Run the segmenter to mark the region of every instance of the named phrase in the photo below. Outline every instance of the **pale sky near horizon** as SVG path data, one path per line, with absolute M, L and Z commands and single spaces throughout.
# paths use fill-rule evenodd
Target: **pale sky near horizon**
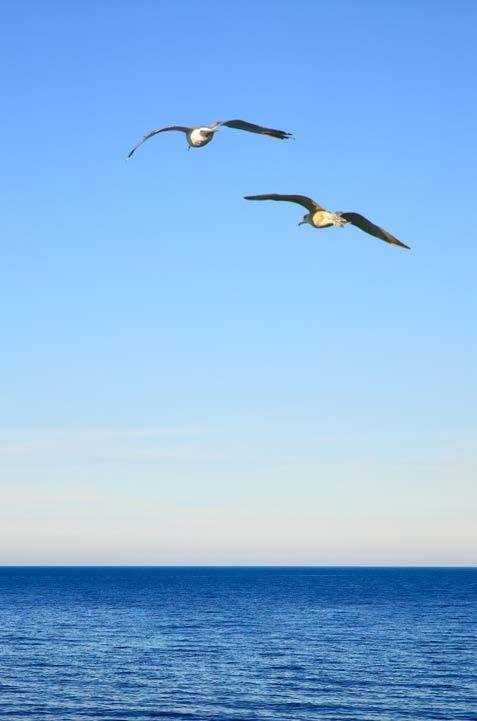
M 59 1 L 3 3 L 0 37 L 2 116 L 0 315 L 0 564 L 256 564 L 475 565 L 477 557 L 477 506 L 476 139 L 477 115 L 475 34 L 477 6 L 474 2 L 390 1 L 191 3 Z M 241 196 L 269 192 L 308 194 L 331 209 L 360 211 L 413 247 L 410 252 L 395 248 L 351 228 L 318 230 L 296 226 L 305 211 L 291 204 L 247 203 Z M 297 140 L 284 142 L 224 128 L 207 148 L 187 152 L 183 135 L 168 132 L 150 140 L 129 161 L 126 154 L 142 135 L 158 125 L 205 123 L 235 117 L 291 131 Z

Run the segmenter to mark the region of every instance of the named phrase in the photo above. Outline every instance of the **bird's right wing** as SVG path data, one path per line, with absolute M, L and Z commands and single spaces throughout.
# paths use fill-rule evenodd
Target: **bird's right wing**
M 174 126 L 167 126 L 162 128 L 156 129 L 152 131 L 143 137 L 133 148 L 128 155 L 128 158 L 130 158 L 139 146 L 143 144 L 146 140 L 161 132 L 174 130 L 176 131 L 189 132 L 190 128 L 182 126 L 178 126 L 172 125 Z
M 245 199 L 250 200 L 267 200 L 282 201 L 293 202 L 301 205 L 311 212 L 322 209 L 320 205 L 310 198 L 302 195 L 270 194 L 262 194 L 264 195 L 248 196 L 244 196 Z
M 408 249 L 410 249 L 410 247 L 400 241 L 387 231 L 373 223 L 359 213 L 351 212 L 341 212 L 340 215 L 348 222 L 359 228 L 365 232 L 386 242 Z
M 216 121 L 212 126 L 215 130 L 221 126 L 226 126 L 232 128 L 260 134 L 266 135 L 280 139 L 288 139 L 293 138 L 292 134 L 285 131 L 269 128 L 238 119 L 232 119 L 234 120 L 220 121 Z

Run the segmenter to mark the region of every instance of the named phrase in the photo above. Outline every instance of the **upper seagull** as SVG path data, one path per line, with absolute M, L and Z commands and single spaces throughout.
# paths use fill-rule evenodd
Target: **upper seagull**
M 189 149 L 192 147 L 196 148 L 204 146 L 210 142 L 219 128 L 225 126 L 250 132 L 266 135 L 280 139 L 288 139 L 293 137 L 293 135 L 284 131 L 264 127 L 241 120 L 218 121 L 208 126 L 199 126 L 189 127 L 174 125 L 161 128 L 152 131 L 143 137 L 134 147 L 127 156 L 131 157 L 137 148 L 149 138 L 161 132 L 174 130 L 185 132 Z
M 244 196 L 248 200 L 269 200 L 293 202 L 302 205 L 309 211 L 298 224 L 300 225 L 308 223 L 316 228 L 323 228 L 333 226 L 341 227 L 348 223 L 353 224 L 365 232 L 389 243 L 408 249 L 410 248 L 385 230 L 374 224 L 363 216 L 354 212 L 329 211 L 320 206 L 317 202 L 306 196 L 300 195 L 266 194 L 253 196 Z

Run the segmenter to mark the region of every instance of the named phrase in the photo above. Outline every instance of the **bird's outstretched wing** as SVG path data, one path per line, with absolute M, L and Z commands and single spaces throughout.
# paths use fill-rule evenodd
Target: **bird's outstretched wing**
M 410 247 L 406 245 L 385 230 L 371 222 L 363 216 L 357 213 L 351 212 L 342 212 L 340 214 L 342 218 L 369 234 L 389 243 L 408 249 L 410 249 Z
M 214 130 L 221 126 L 225 126 L 236 129 L 266 135 L 280 139 L 286 139 L 293 138 L 292 134 L 284 131 L 260 126 L 243 120 L 235 119 L 234 120 L 222 121 L 218 121 L 211 126 Z
M 190 128 L 182 126 L 172 125 L 174 126 L 167 126 L 162 128 L 156 129 L 152 131 L 143 137 L 134 147 L 128 154 L 128 158 L 130 158 L 139 146 L 143 144 L 146 140 L 157 134 L 165 131 L 169 131 L 173 130 L 177 131 L 188 132 Z
M 301 205 L 311 212 L 324 209 L 320 205 L 310 198 L 306 196 L 301 195 L 263 194 L 265 195 L 248 196 L 244 196 L 245 199 L 250 200 L 267 200 L 284 201 L 293 202 Z

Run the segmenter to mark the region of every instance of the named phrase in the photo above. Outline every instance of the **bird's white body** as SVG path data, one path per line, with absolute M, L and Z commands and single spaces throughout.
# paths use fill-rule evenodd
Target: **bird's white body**
M 191 147 L 201 147 L 205 145 L 211 141 L 213 136 L 213 132 L 210 128 L 206 127 L 192 128 L 187 134 L 187 138 L 188 142 Z
M 311 212 L 304 217 L 302 222 L 307 223 L 316 228 L 322 228 L 329 227 L 333 225 L 340 227 L 345 225 L 346 221 L 337 214 L 326 210 L 315 210 L 317 211 Z

